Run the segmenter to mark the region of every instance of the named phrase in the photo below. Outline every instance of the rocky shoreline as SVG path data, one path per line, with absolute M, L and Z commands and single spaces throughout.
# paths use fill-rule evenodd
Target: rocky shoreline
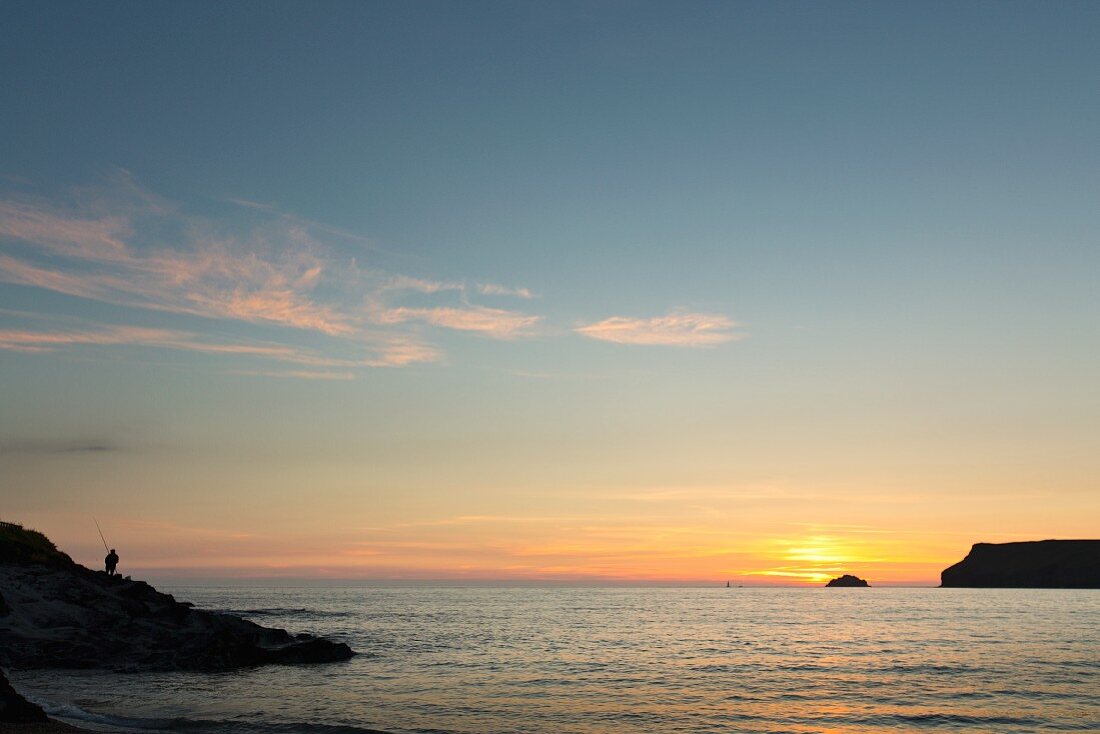
M 58 550 L 42 535 L 8 525 L 0 541 L 0 667 L 31 668 L 101 668 L 126 671 L 157 670 L 221 671 L 266 664 L 326 663 L 349 659 L 355 653 L 345 644 L 305 634 L 292 635 L 285 630 L 264 627 L 235 615 L 197 609 L 142 582 L 86 569 Z
M 93 571 L 74 562 L 41 534 L 10 523 L 0 523 L 0 669 L 94 668 L 128 672 L 178 670 L 215 672 L 268 664 L 305 664 L 344 661 L 356 654 L 348 645 L 307 634 L 292 634 L 282 629 L 265 627 L 232 614 L 200 610 L 143 582 Z M 5 731 L 80 731 L 74 728 L 41 729 L 52 725 L 40 708 L 22 699 L 0 673 L 0 727 Z

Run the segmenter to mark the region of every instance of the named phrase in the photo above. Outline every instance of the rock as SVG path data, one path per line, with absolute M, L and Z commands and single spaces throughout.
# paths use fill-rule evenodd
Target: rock
M 837 578 L 830 580 L 825 587 L 869 587 L 868 582 L 853 575 L 845 574 Z
M 941 572 L 941 587 L 996 588 L 1100 588 L 1100 540 L 1045 540 L 996 544 L 984 543 L 975 544 L 963 560 Z
M 1 670 L 0 673 L 0 723 L 46 723 L 48 718 L 41 708 L 25 699 L 14 690 Z
M 314 638 L 304 641 L 293 643 L 272 652 L 271 662 L 287 664 L 305 664 L 334 662 L 348 659 L 354 654 L 345 643 L 336 643 L 320 638 Z
M 342 661 L 356 654 L 345 644 L 261 626 L 235 615 L 201 610 L 161 592 L 143 581 L 130 581 L 90 570 L 73 562 L 38 533 L 21 536 L 7 523 L 0 528 L 0 586 L 4 593 L 0 618 L 0 665 L 28 668 L 106 668 L 118 670 L 193 670 L 216 671 L 274 663 L 291 664 Z

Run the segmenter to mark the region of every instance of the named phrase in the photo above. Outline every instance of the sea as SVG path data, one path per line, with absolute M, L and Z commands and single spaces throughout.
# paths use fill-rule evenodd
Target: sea
M 642 732 L 874 732 L 919 731 L 1017 732 L 1100 731 L 1100 591 L 959 589 L 432 587 L 239 588 L 207 586 L 167 588 L 178 598 L 204 608 L 231 611 L 263 624 L 347 641 L 360 654 L 345 663 L 304 666 L 269 666 L 228 673 L 122 674 L 98 671 L 12 671 L 17 687 L 64 721 L 97 731 L 268 734 L 360 734 L 379 731 L 397 734 L 580 734 Z

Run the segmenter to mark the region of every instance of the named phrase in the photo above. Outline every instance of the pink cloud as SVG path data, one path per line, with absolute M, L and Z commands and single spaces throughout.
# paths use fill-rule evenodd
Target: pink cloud
M 107 215 L 96 217 L 84 217 L 77 215 L 59 213 L 45 207 L 25 202 L 0 201 L 0 236 L 35 244 L 41 248 L 58 255 L 107 262 L 113 262 L 128 257 L 128 249 L 123 239 L 133 233 L 127 217 Z
M 150 344 L 162 344 L 167 341 L 181 338 L 178 333 L 165 330 L 134 327 L 116 327 L 95 331 L 68 331 L 46 332 L 12 329 L 0 330 L 0 349 L 19 351 L 46 351 L 74 345 L 111 345 L 145 343 Z
M 465 303 L 467 287 L 463 281 L 434 280 L 358 269 L 355 264 L 335 261 L 312 233 L 334 230 L 280 213 L 273 206 L 237 199 L 252 225 L 230 231 L 212 221 L 182 213 L 178 208 L 143 189 L 123 170 L 106 185 L 77 190 L 68 204 L 38 199 L 0 200 L 0 242 L 8 252 L 0 253 L 0 281 L 40 288 L 117 305 L 223 320 L 271 324 L 346 339 L 373 352 L 375 356 L 360 360 L 331 359 L 332 363 L 359 366 L 398 366 L 441 359 L 439 350 L 398 329 L 366 330 L 367 323 L 389 328 L 416 322 L 508 340 L 526 334 L 540 317 Z M 461 294 L 463 305 L 414 307 L 391 303 L 410 293 L 433 297 L 450 291 Z M 529 290 L 481 283 L 477 293 L 531 298 Z M 132 343 L 115 331 L 104 330 L 86 341 L 74 336 L 68 343 Z M 49 348 L 20 342 L 20 350 Z M 163 232 L 177 233 L 172 242 L 163 241 Z
M 432 325 L 456 330 L 476 332 L 488 336 L 501 339 L 512 339 L 524 335 L 539 321 L 540 317 L 499 309 L 478 306 L 460 307 L 435 307 L 421 308 L 399 307 L 383 309 L 373 315 L 377 324 L 396 324 L 414 320 L 424 321 Z
M 0 242 L 9 251 L 0 257 L 0 280 L 38 287 L 116 304 L 223 319 L 270 323 L 336 335 L 351 335 L 362 318 L 356 303 L 342 302 L 335 297 L 339 289 L 327 289 L 328 299 L 314 295 L 319 286 L 345 283 L 356 270 L 353 263 L 334 261 L 310 231 L 333 233 L 333 229 L 281 214 L 270 206 L 254 207 L 244 226 L 228 227 L 218 222 L 181 212 L 177 207 L 142 188 L 127 171 L 118 171 L 103 185 L 74 189 L 65 200 L 22 197 L 0 200 Z
M 50 330 L 10 329 L 0 330 L 0 350 L 30 353 L 41 353 L 73 348 L 95 346 L 122 346 L 151 347 L 187 351 L 218 356 L 234 356 L 302 366 L 309 369 L 230 369 L 231 374 L 275 376 L 308 379 L 353 379 L 356 371 L 365 368 L 399 367 L 417 363 L 429 363 L 441 360 L 442 354 L 433 347 L 411 339 L 390 337 L 368 348 L 372 356 L 352 359 L 328 356 L 314 351 L 277 343 L 246 343 L 215 341 L 184 331 L 123 325 L 105 326 L 80 326 Z
M 477 289 L 482 295 L 499 296 L 507 296 L 528 299 L 534 298 L 534 294 L 528 289 L 524 287 L 511 287 L 488 283 L 484 284 L 478 284 Z
M 310 355 L 285 345 L 256 345 L 205 341 L 193 333 L 173 330 L 122 325 L 94 328 L 39 331 L 24 329 L 14 329 L 0 330 L 0 349 L 15 351 L 46 351 L 81 345 L 136 345 L 160 347 L 216 354 L 246 355 L 295 362 L 309 362 Z
M 590 338 L 621 344 L 679 346 L 696 347 L 711 346 L 743 338 L 732 330 L 739 324 L 724 315 L 709 313 L 675 312 L 666 316 L 649 318 L 612 317 L 575 329 L 579 333 Z
M 125 286 L 121 280 L 112 276 L 102 276 L 92 279 L 82 275 L 41 268 L 25 261 L 4 255 L 0 255 L 0 281 L 42 288 L 70 295 L 97 300 L 107 300 L 113 288 Z
M 366 362 L 367 366 L 376 367 L 398 367 L 416 363 L 436 362 L 442 358 L 441 352 L 432 346 L 405 339 L 391 341 L 381 346 L 376 348 L 377 356 Z
M 428 294 L 433 294 L 448 291 L 462 291 L 465 287 L 463 283 L 451 281 L 437 281 L 401 275 L 397 275 L 387 278 L 379 290 L 386 291 L 410 291 Z

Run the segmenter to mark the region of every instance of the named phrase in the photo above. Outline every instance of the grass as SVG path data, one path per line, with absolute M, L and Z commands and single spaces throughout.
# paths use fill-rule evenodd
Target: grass
M 54 563 L 69 559 L 66 555 L 58 550 L 55 544 L 42 533 L 32 529 L 27 529 L 20 525 L 15 523 L 0 521 L 0 561 L 24 563 Z

